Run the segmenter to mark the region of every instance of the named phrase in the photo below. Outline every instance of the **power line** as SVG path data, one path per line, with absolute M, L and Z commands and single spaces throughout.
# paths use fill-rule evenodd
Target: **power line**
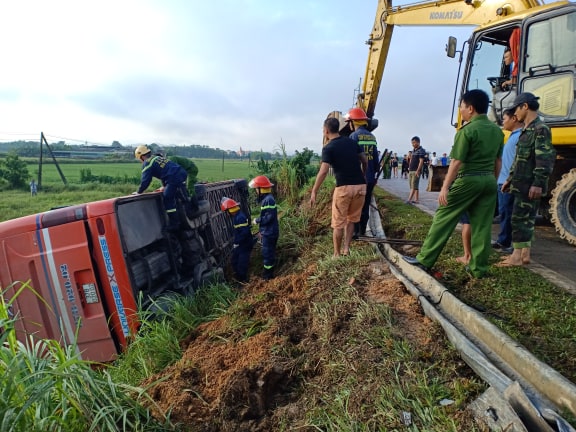
M 25 140 L 38 142 L 39 140 L 40 133 L 24 133 L 2 132 L 0 130 L 0 142 L 13 142 L 17 136 L 18 137 L 17 141 L 21 141 Z M 50 135 L 45 133 L 44 136 L 53 140 L 60 140 L 72 143 L 70 144 L 79 143 L 85 145 L 90 145 L 109 146 L 113 143 L 106 144 L 90 140 L 65 137 L 54 135 Z M 24 136 L 28 139 L 23 139 Z
M 64 137 L 59 136 L 51 135 L 44 133 L 44 137 L 49 138 L 48 137 L 55 140 L 61 140 L 74 142 L 79 143 L 86 145 L 110 146 L 112 143 L 107 144 L 101 143 L 95 141 L 91 141 L 83 139 L 79 139 Z

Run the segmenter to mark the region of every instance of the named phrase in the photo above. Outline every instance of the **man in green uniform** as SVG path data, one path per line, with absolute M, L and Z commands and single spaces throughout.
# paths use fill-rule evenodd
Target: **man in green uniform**
M 463 213 L 468 213 L 472 229 L 471 246 L 472 255 L 467 270 L 475 277 L 483 277 L 488 269 L 488 259 L 491 252 L 491 229 L 493 214 L 496 203 L 496 179 L 500 170 L 504 136 L 500 128 L 489 120 L 486 114 L 489 106 L 489 97 L 483 90 L 474 89 L 465 93 L 462 97 L 459 110 L 462 120 L 467 123 L 456 134 L 450 156 L 451 161 L 438 198 L 439 206 L 420 252 L 415 258 L 404 256 L 404 261 L 429 269 L 434 265 Z
M 553 170 L 556 157 L 556 152 L 551 143 L 551 134 L 549 129 L 538 116 L 537 112 L 539 108 L 538 98 L 531 93 L 518 94 L 513 105 L 517 119 L 525 125 L 518 140 L 515 159 L 508 178 L 502 186 L 502 192 L 510 191 L 514 196 L 514 203 L 512 211 L 512 245 L 514 250 L 511 256 L 507 257 L 501 262 L 499 266 L 519 266 L 530 263 L 530 249 L 534 231 L 535 217 L 542 197 L 546 195 L 549 177 Z

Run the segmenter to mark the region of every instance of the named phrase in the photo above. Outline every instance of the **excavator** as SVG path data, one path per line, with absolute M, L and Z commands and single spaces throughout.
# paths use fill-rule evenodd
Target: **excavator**
M 576 111 L 575 92 L 576 70 L 576 2 L 562 1 L 546 4 L 538 0 L 448 0 L 428 1 L 393 7 L 390 0 L 379 0 L 374 23 L 368 42 L 369 52 L 365 75 L 356 99 L 356 107 L 362 108 L 370 119 L 369 127 L 372 131 L 379 125 L 374 113 L 394 28 L 401 25 L 436 26 L 476 26 L 458 51 L 456 38 L 450 36 L 446 47 L 447 55 L 454 58 L 458 52 L 460 65 L 452 111 L 452 126 L 460 127 L 462 122 L 459 116 L 455 118 L 458 84 L 461 83 L 460 94 L 479 87 L 492 97 L 489 118 L 501 125 L 503 111 L 511 105 L 516 95 L 522 92 L 531 92 L 540 98 L 539 114 L 552 131 L 552 142 L 557 152 L 557 158 L 550 182 L 551 198 L 542 200 L 540 214 L 551 220 L 560 236 L 576 245 Z M 334 111 L 328 115 L 341 119 L 341 135 L 350 133 L 340 112 Z M 503 61 L 504 51 L 510 49 L 513 59 L 513 70 Z M 433 177 L 431 183 L 439 183 Z

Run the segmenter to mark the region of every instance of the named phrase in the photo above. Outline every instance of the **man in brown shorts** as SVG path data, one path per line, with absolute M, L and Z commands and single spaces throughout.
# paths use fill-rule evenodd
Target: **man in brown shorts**
M 333 194 L 332 205 L 332 218 L 334 257 L 348 254 L 354 231 L 354 224 L 359 222 L 366 193 L 366 183 L 365 174 L 368 161 L 361 148 L 356 141 L 339 135 L 339 121 L 335 118 L 327 118 L 324 122 L 323 132 L 327 142 L 322 151 L 322 162 L 311 193 L 310 204 L 315 205 L 316 195 L 327 175 L 330 167 L 332 167 L 336 181 L 336 187 Z

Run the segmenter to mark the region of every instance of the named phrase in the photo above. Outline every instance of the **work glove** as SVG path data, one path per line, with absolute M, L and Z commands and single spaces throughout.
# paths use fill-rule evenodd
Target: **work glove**
M 254 218 L 252 222 L 254 225 L 258 225 L 258 223 L 257 218 Z
M 237 248 L 238 246 L 239 248 L 239 244 L 233 244 L 233 249 Z

